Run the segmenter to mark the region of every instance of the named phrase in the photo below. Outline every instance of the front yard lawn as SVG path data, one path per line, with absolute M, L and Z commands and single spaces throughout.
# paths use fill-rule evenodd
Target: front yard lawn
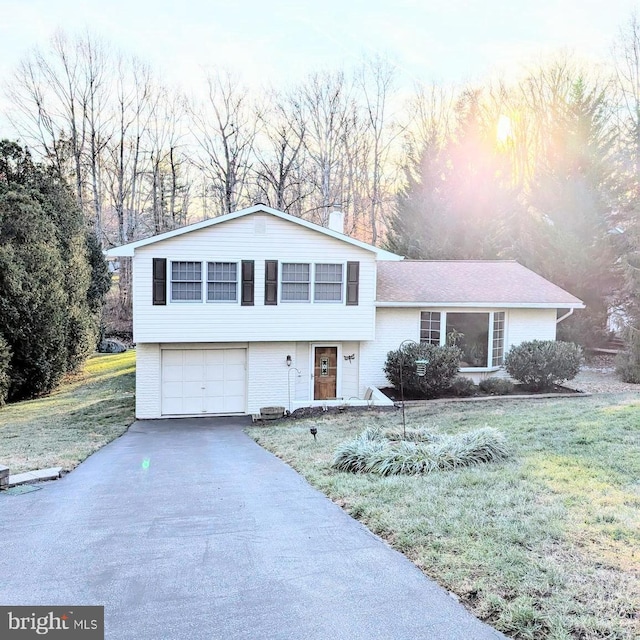
M 248 431 L 259 443 L 289 463 L 322 491 L 417 564 L 426 574 L 454 593 L 477 615 L 511 637 L 534 640 L 599 639 L 629 640 L 640 637 L 640 402 L 638 394 L 605 394 L 588 398 L 486 401 L 481 403 L 448 403 L 407 409 L 407 426 L 455 434 L 486 425 L 504 432 L 514 455 L 505 462 L 435 473 L 422 477 L 357 475 L 333 470 L 330 465 L 337 446 L 368 427 L 401 428 L 400 412 L 351 412 L 257 427 Z M 309 433 L 311 425 L 318 428 L 317 443 Z
M 82 372 L 67 378 L 60 387 L 46 397 L 7 405 L 0 409 L 0 465 L 8 465 L 12 474 L 55 466 L 70 470 L 95 451 L 123 433 L 134 419 L 135 351 L 131 350 L 121 354 L 102 354 L 91 357 Z

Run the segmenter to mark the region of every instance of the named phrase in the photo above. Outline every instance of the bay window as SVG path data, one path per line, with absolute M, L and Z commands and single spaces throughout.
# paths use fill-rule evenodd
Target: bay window
M 420 342 L 439 345 L 457 345 L 462 351 L 460 369 L 468 369 L 477 368 L 484 369 L 502 366 L 504 355 L 505 325 L 505 311 L 485 312 L 456 312 L 422 311 L 420 319 Z

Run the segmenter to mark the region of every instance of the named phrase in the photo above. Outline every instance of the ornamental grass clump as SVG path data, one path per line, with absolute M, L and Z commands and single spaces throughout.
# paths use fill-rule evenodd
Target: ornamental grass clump
M 405 437 L 401 432 L 366 429 L 350 442 L 344 443 L 336 451 L 332 465 L 337 470 L 358 473 L 370 473 L 383 476 L 398 475 L 422 475 L 438 471 L 502 460 L 508 457 L 509 453 L 506 441 L 502 433 L 490 427 L 485 427 L 469 432 L 455 435 L 439 434 L 421 430 L 407 432 Z

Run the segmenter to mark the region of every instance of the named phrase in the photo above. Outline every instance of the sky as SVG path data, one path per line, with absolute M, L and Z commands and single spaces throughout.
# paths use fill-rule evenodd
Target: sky
M 352 68 L 366 56 L 381 54 L 397 64 L 402 85 L 409 86 L 416 81 L 462 84 L 497 75 L 509 76 L 562 50 L 595 62 L 607 57 L 620 28 L 640 5 L 640 0 L 323 0 L 56 0 L 0 0 L 0 86 L 5 85 L 19 61 L 35 47 L 45 48 L 54 30 L 62 29 L 71 34 L 86 30 L 118 48 L 150 63 L 167 82 L 191 92 L 201 81 L 204 69 L 222 66 L 239 74 L 249 86 L 286 86 L 304 77 L 310 70 Z M 0 138 L 11 134 L 5 119 L 0 116 Z M 0 111 L 5 97 L 0 94 Z

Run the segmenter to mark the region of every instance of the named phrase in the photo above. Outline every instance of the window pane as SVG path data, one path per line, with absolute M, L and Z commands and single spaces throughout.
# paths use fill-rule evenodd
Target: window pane
M 220 281 L 235 282 L 237 278 L 237 263 L 219 262 L 210 262 L 208 265 L 208 278 L 209 282 Z
M 282 282 L 309 282 L 309 264 L 290 264 L 284 263 L 282 266 Z
M 201 283 L 197 282 L 172 282 L 172 300 L 177 301 L 201 301 L 201 294 L 202 290 Z
M 202 266 L 200 262 L 172 262 L 172 281 L 201 281 L 201 268 Z
M 342 297 L 342 284 L 316 284 L 314 298 L 317 301 L 341 301 Z
M 309 284 L 295 283 L 283 283 L 282 288 L 282 301 L 309 301 Z
M 463 351 L 460 367 L 488 367 L 488 359 L 489 313 L 447 313 L 447 344 L 457 344 Z
M 439 345 L 440 343 L 440 319 L 441 315 L 440 312 L 422 312 L 421 315 L 420 341 L 424 343 Z
M 505 312 L 495 312 L 494 315 L 493 338 L 492 352 L 493 366 L 502 366 L 504 358 L 504 343 L 505 321 Z
M 342 283 L 342 264 L 317 264 L 315 268 L 316 269 L 315 273 L 316 275 L 315 279 L 316 283 Z
M 208 301 L 236 301 L 236 283 L 219 282 L 211 283 L 208 283 Z

